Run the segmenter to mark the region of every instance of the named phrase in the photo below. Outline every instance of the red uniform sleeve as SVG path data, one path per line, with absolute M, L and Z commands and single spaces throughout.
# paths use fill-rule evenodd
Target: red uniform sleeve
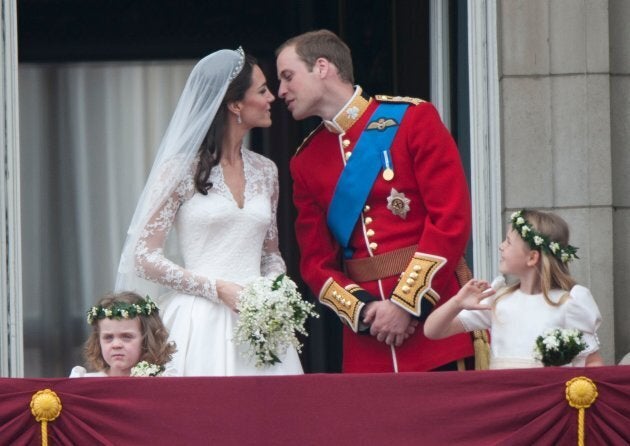
M 418 243 L 418 251 L 424 253 L 445 258 L 448 262 L 433 276 L 432 287 L 444 300 L 451 296 L 441 295 L 451 288 L 447 285 L 453 280 L 455 268 L 465 250 L 471 229 L 471 209 L 469 191 L 460 156 L 454 140 L 442 122 L 435 108 L 429 103 L 422 103 L 410 109 L 405 119 L 412 119 L 407 136 L 407 146 L 413 163 L 422 203 L 426 210 L 426 217 Z

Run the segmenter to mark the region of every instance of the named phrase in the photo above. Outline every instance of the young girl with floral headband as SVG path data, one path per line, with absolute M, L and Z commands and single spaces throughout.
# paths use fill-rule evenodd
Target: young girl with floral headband
M 121 292 L 107 295 L 100 299 L 97 305 L 91 308 L 87 314 L 87 322 L 94 328 L 84 347 L 84 356 L 88 367 L 96 372 L 87 373 L 85 368 L 78 366 L 73 368 L 70 377 L 143 376 L 176 375 L 175 370 L 165 369 L 175 350 L 175 345 L 167 341 L 168 333 L 159 315 L 158 307 L 148 296 L 144 298 L 134 292 Z
M 568 263 L 577 257 L 577 249 L 569 244 L 569 229 L 567 223 L 556 214 L 531 210 L 522 210 L 511 214 L 511 225 L 504 240 L 500 246 L 500 272 L 518 279 L 514 285 L 505 286 L 505 280 L 495 280 L 492 287 L 487 281 L 472 279 L 455 296 L 433 312 L 426 321 L 424 327 L 425 335 L 432 339 L 439 339 L 466 331 L 489 329 L 491 333 L 491 369 L 539 367 L 550 364 L 545 360 L 548 353 L 563 356 L 562 350 L 565 340 L 573 346 L 579 345 L 577 356 L 568 355 L 567 362 L 574 366 L 592 366 L 603 365 L 596 332 L 601 322 L 601 316 L 596 302 L 588 289 L 577 284 L 568 271 Z M 549 335 L 549 330 L 568 329 L 556 331 L 557 337 Z

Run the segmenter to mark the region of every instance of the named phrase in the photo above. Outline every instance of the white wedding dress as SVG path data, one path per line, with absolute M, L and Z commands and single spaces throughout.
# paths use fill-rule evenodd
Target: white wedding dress
M 223 178 L 221 165 L 213 166 L 209 180 L 213 185 L 206 196 L 196 191 L 193 180 L 194 166 L 190 168 L 184 180 L 148 223 L 141 235 L 135 252 L 137 275 L 174 290 L 157 299 L 162 318 L 170 333 L 169 339 L 176 342 L 177 351 L 174 356 L 172 367 L 184 376 L 286 375 L 303 373 L 296 349 L 290 347 L 278 365 L 257 369 L 252 360 L 245 357 L 241 348 L 232 342 L 233 332 L 238 316 L 217 298 L 216 280 L 220 279 L 244 285 L 260 275 L 274 277 L 286 271 L 279 251 L 276 218 L 278 195 L 278 177 L 276 165 L 267 158 L 246 149 L 241 149 L 246 180 L 243 207 L 239 207 Z M 173 224 L 177 230 L 180 254 L 183 259 L 183 267 L 166 258 L 163 252 L 166 237 Z

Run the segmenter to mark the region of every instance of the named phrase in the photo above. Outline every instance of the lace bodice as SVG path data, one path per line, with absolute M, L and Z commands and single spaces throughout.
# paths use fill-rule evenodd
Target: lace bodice
M 157 210 L 144 228 L 135 249 L 135 270 L 139 276 L 177 291 L 217 301 L 216 280 L 220 279 L 237 283 L 242 285 L 261 275 L 276 275 L 286 271 L 279 251 L 277 226 L 278 182 L 277 168 L 271 160 L 246 149 L 242 149 L 245 181 L 244 201 L 243 208 L 239 208 L 223 177 L 223 171 L 219 164 L 212 169 L 209 180 L 214 185 L 205 196 L 195 190 L 193 177 L 196 164 L 192 165 L 181 183 Z M 175 225 L 179 240 L 179 248 L 184 264 L 179 266 L 164 255 L 164 246 L 167 235 Z

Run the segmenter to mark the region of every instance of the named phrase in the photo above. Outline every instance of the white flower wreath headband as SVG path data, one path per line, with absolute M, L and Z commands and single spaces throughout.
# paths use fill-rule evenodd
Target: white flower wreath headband
M 576 254 L 578 248 L 570 245 L 564 246 L 552 240 L 547 236 L 535 230 L 531 224 L 522 216 L 524 210 L 520 210 L 511 214 L 512 227 L 530 247 L 532 249 L 545 251 L 558 259 L 565 264 L 575 259 L 579 258 Z
M 107 318 L 112 319 L 132 319 L 140 315 L 148 316 L 159 311 L 157 306 L 148 295 L 143 299 L 142 299 L 136 303 L 130 303 L 117 301 L 109 306 L 105 307 L 101 305 L 93 306 L 87 313 L 87 321 L 90 325 L 101 319 Z

